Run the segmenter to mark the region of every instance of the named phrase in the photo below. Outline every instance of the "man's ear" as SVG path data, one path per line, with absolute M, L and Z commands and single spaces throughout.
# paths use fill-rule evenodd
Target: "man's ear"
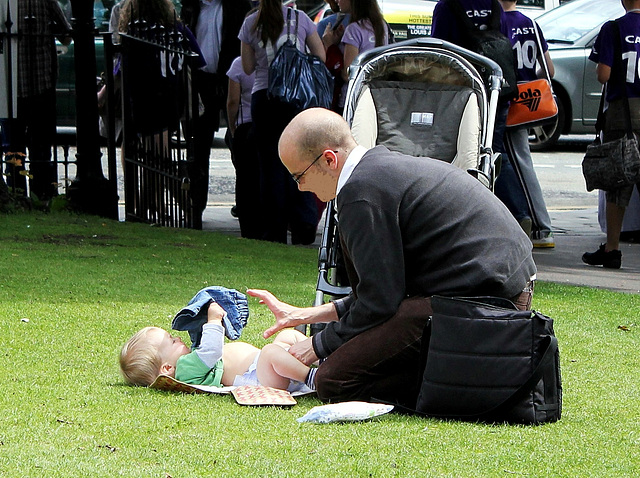
M 327 165 L 330 169 L 336 170 L 338 167 L 339 161 L 338 154 L 335 152 L 331 150 L 325 150 L 324 157 L 324 159 Z
M 161 367 L 160 372 L 161 374 L 166 375 L 173 377 L 175 373 L 175 366 L 172 365 L 168 363 L 164 363 Z

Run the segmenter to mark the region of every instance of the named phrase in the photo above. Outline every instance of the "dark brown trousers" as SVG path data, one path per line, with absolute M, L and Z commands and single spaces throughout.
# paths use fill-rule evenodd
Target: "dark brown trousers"
M 421 360 L 421 348 L 424 332 L 432 313 L 431 298 L 412 297 L 404 300 L 395 315 L 384 323 L 362 333 L 348 341 L 329 356 L 318 369 L 316 380 L 318 397 L 323 401 L 336 402 L 354 400 L 369 401 L 377 399 L 400 404 L 414 409 L 420 387 L 425 356 Z M 511 299 L 519 309 L 526 310 L 530 308 L 533 291 L 533 283 L 529 283 L 522 293 Z

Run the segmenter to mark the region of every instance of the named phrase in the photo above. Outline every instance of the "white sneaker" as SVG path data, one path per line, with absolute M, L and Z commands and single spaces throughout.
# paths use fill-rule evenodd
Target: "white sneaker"
M 535 239 L 532 239 L 533 247 L 536 248 L 554 248 L 555 244 L 554 237 L 552 232 L 550 232 L 547 236 Z

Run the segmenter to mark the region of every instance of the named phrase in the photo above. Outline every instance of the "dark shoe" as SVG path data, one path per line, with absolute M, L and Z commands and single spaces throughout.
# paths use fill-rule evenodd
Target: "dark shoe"
M 521 227 L 525 233 L 529 238 L 531 237 L 532 229 L 532 221 L 530 217 L 526 216 L 519 221 L 519 223 Z
M 237 218 L 239 217 L 238 210 L 236 205 L 235 205 L 231 208 L 230 212 L 231 216 L 235 218 Z
M 601 244 L 598 250 L 592 253 L 587 252 L 583 254 L 582 259 L 583 262 L 590 265 L 601 265 L 605 268 L 619 269 L 621 266 L 621 257 L 622 255 L 620 250 L 605 251 L 605 244 Z

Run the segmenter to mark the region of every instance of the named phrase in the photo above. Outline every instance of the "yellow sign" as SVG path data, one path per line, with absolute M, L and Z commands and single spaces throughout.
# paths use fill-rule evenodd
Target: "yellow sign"
M 432 14 L 424 14 L 412 12 L 404 11 L 399 11 L 395 12 L 385 12 L 384 16 L 385 20 L 389 23 L 398 24 L 431 25 L 432 21 Z

